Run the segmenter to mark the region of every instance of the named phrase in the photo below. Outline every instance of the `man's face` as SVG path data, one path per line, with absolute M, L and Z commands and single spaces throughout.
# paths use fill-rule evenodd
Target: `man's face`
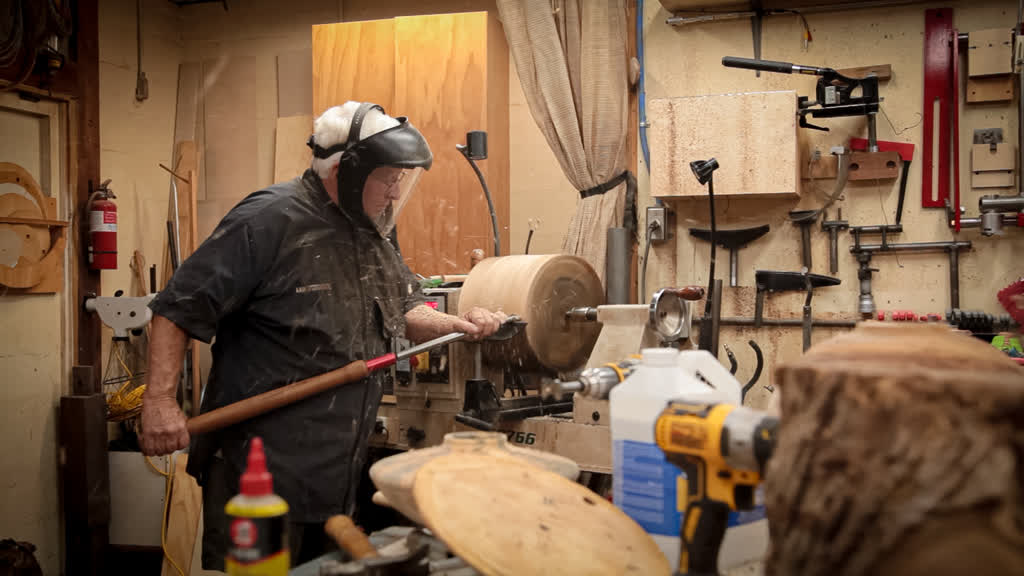
M 384 166 L 374 169 L 368 177 L 363 189 L 363 208 L 367 215 L 374 219 L 380 217 L 385 211 L 390 203 L 399 199 L 401 188 L 400 184 L 407 171 L 400 168 Z

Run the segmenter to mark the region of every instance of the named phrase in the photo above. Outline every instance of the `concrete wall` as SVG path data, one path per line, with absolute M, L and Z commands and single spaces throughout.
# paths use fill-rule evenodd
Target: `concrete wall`
M 906 195 L 902 234 L 892 241 L 905 242 L 952 239 L 941 210 L 921 209 L 922 73 L 924 10 L 941 5 L 914 4 L 908 6 L 807 15 L 814 41 L 803 51 L 799 19 L 793 15 L 768 16 L 764 20 L 762 58 L 838 68 L 889 63 L 893 68 L 893 78 L 882 84 L 883 109 L 888 117 L 878 116 L 878 138 L 917 144 Z M 763 73 L 759 79 L 751 72 L 721 67 L 723 55 L 751 57 L 751 33 L 748 19 L 674 28 L 664 23 L 669 15 L 658 2 L 648 1 L 645 10 L 647 99 L 764 90 L 795 90 L 801 95 L 814 95 L 813 77 Z M 724 289 L 723 315 L 753 315 L 755 269 L 800 270 L 800 229 L 784 220 L 788 210 L 820 207 L 824 196 L 814 190 L 831 191 L 833 180 L 806 182 L 800 202 L 736 198 L 718 202 L 718 227 L 741 228 L 769 223 L 773 231 L 740 253 L 740 287 Z M 877 309 L 944 313 L 949 304 L 947 256 L 938 254 L 875 257 L 873 290 Z M 958 238 L 974 241 L 974 249 L 960 258 L 960 307 L 1002 313 L 994 293 L 1024 272 L 1020 255 L 1024 249 L 1024 231 L 1010 228 L 1004 237 L 983 238 L 976 230 L 962 232 Z M 665 262 L 666 246 L 654 247 L 648 281 L 652 289 L 671 283 L 707 284 L 708 243 L 692 241 L 686 227 L 708 227 L 706 199 L 671 201 L 678 215 L 675 243 L 677 252 L 674 262 Z M 975 216 L 980 191 L 969 188 L 970 138 L 975 128 L 1002 127 L 1007 141 L 1016 143 L 1017 126 L 1015 104 L 965 105 L 961 89 L 960 159 L 962 204 Z M 723 328 L 720 341 L 736 351 L 740 364 L 739 379 L 744 382 L 753 368 L 753 354 L 745 342 L 752 337 L 764 348 L 767 365 L 761 383 L 770 383 L 774 365 L 801 354 L 801 331 L 797 328 L 759 330 Z M 850 183 L 838 205 L 852 225 L 880 224 L 894 220 L 898 180 Z M 847 250 L 853 239 L 844 232 L 840 237 L 839 275 L 843 285 L 816 291 L 813 303 L 815 317 L 857 318 L 857 263 Z M 1014 2 L 987 0 L 954 6 L 954 25 L 960 32 L 1011 25 L 1017 11 Z M 825 151 L 853 136 L 866 137 L 864 119 L 821 120 L 832 132 L 799 131 L 800 149 L 817 147 Z M 803 296 L 792 293 L 769 296 L 765 314 L 774 317 L 800 317 Z M 828 236 L 816 226 L 812 235 L 814 272 L 828 274 Z M 718 277 L 727 279 L 727 255 L 718 249 Z M 651 204 L 645 171 L 641 169 L 641 203 Z M 815 329 L 814 342 L 829 338 L 835 331 Z M 751 399 L 756 406 L 767 398 L 759 385 Z M 701 150 L 693 150 L 694 159 L 703 158 Z

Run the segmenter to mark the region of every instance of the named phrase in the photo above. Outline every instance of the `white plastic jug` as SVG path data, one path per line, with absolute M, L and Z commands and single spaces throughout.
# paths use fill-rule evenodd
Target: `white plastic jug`
M 709 352 L 700 350 L 680 352 L 672 348 L 643 349 L 641 363 L 626 380 L 612 389 L 609 395 L 613 446 L 613 502 L 642 526 L 654 539 L 673 567 L 678 565 L 681 541 L 679 535 L 685 498 L 685 478 L 681 470 L 668 461 L 654 439 L 655 422 L 670 400 L 680 397 L 739 405 L 741 401 L 741 385 Z M 723 570 L 763 557 L 767 547 L 767 526 L 762 506 L 755 510 L 731 515 L 719 558 L 719 567 Z

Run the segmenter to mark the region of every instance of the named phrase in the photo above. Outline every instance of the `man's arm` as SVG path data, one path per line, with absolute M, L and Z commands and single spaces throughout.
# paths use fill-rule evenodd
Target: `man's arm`
M 165 455 L 188 446 L 190 438 L 186 428 L 186 419 L 177 402 L 176 392 L 183 361 L 187 334 L 170 320 L 158 314 L 154 314 L 151 326 L 149 350 L 149 362 L 146 389 L 143 395 L 142 415 L 142 452 L 147 455 Z
M 418 343 L 430 340 L 454 332 L 463 332 L 469 335 L 471 339 L 478 340 L 490 335 L 498 329 L 507 316 L 500 312 L 492 312 L 482 308 L 474 307 L 461 317 L 445 314 L 425 305 L 420 305 L 411 309 L 405 314 L 406 324 L 406 338 Z

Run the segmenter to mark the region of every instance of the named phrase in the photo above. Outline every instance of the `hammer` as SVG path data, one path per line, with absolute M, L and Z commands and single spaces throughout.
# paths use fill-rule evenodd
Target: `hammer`
M 408 549 L 405 553 L 393 555 L 381 555 L 362 530 L 354 524 L 350 517 L 343 515 L 336 515 L 328 519 L 324 527 L 325 532 L 333 539 L 338 546 L 352 558 L 352 562 L 345 564 L 326 562 L 321 566 L 320 574 L 326 574 L 374 576 L 427 576 L 430 570 L 430 565 L 427 556 L 429 549 L 428 543 L 419 539 L 407 540 Z
M 729 250 L 730 260 L 730 287 L 737 287 L 738 267 L 738 251 L 758 238 L 764 235 L 771 229 L 768 224 L 757 227 L 744 229 L 726 230 L 716 230 L 715 244 Z M 692 228 L 688 230 L 693 237 L 706 241 L 711 241 L 711 230 Z
M 396 353 L 390 353 L 368 360 L 357 360 L 332 371 L 274 389 L 207 412 L 189 419 L 186 424 L 189 435 L 196 435 L 227 427 L 263 414 L 333 388 L 359 381 L 372 372 L 394 365 L 397 361 L 415 356 L 433 348 L 463 340 L 468 335 L 460 332 L 455 332 Z M 518 316 L 512 314 L 488 340 L 507 340 L 515 335 L 523 323 Z

